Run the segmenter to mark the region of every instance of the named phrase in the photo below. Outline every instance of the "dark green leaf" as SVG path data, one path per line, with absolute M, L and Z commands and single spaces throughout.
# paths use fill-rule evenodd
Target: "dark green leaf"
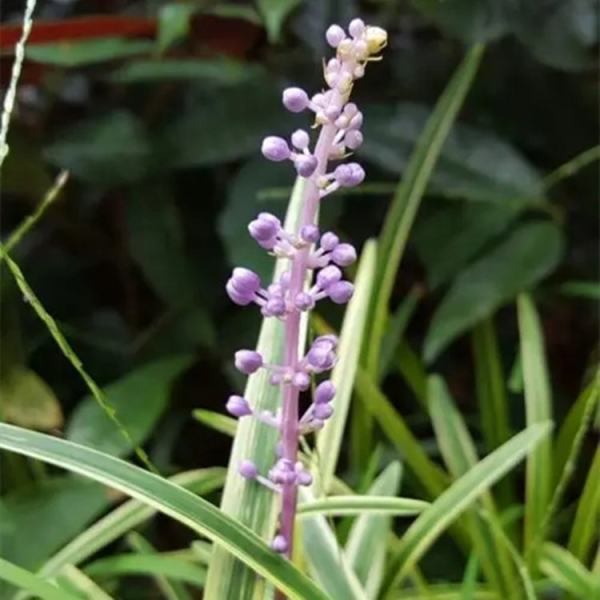
M 289 15 L 303 0 L 257 0 L 257 5 L 265 24 L 268 33 L 269 41 L 274 42 L 279 41 L 282 27 L 285 20 Z
M 534 169 L 517 150 L 490 132 L 474 127 L 455 123 L 444 144 L 429 183 L 429 191 L 446 197 L 463 198 L 479 201 L 494 201 L 522 205 L 539 200 L 542 196 L 542 181 Z M 410 103 L 401 103 L 394 106 L 373 105 L 365 110 L 365 141 L 360 151 L 363 156 L 395 174 L 405 171 L 411 152 L 431 113 L 426 106 Z
M 289 122 L 289 117 L 280 102 L 280 92 L 270 79 L 263 77 L 258 77 L 245 84 L 219 90 L 205 90 L 197 94 L 191 94 L 187 106 L 168 125 L 162 136 L 164 160 L 168 165 L 176 167 L 206 166 L 237 159 L 250 154 L 258 155 L 262 138 L 267 135 L 284 133 Z
M 508 9 L 506 0 L 455 0 L 448 2 L 437 0 L 413 0 L 413 4 L 422 12 L 442 28 L 450 33 L 470 43 L 490 41 L 496 39 L 509 31 Z
M 535 222 L 522 225 L 491 251 L 462 272 L 453 284 L 435 313 L 425 340 L 424 351 L 426 360 L 431 361 L 456 337 L 509 301 L 519 292 L 532 286 L 553 270 L 561 256 L 563 244 L 562 233 L 557 226 L 549 222 Z
M 128 431 L 136 444 L 141 444 L 148 436 L 167 405 L 172 382 L 191 362 L 191 357 L 179 356 L 154 362 L 143 366 L 105 388 L 106 393 L 111 405 L 115 407 L 117 415 Z M 68 439 L 117 456 L 125 455 L 130 450 L 129 445 L 116 429 L 113 423 L 99 407 L 95 401 L 88 397 L 78 405 L 71 418 L 66 431 Z
M 228 85 L 234 85 L 242 83 L 257 77 L 262 73 L 262 68 L 258 65 L 250 64 L 224 59 L 198 60 L 188 60 L 176 59 L 131 61 L 113 73 L 110 79 L 120 83 L 154 83 L 162 81 L 174 80 L 205 81 L 209 84 Z
M 57 136 L 56 141 L 45 149 L 44 155 L 49 162 L 66 170 L 89 183 L 103 187 L 135 181 L 141 178 L 148 172 L 151 150 L 147 134 L 142 122 L 129 112 L 116 111 L 99 118 L 83 121 Z
M 171 2 L 160 7 L 158 14 L 158 46 L 160 51 L 163 52 L 167 49 L 175 42 L 187 36 L 190 29 L 190 20 L 193 14 L 198 10 L 198 6 L 194 3 Z
M 2 556 L 25 568 L 36 569 L 54 552 L 76 535 L 102 511 L 110 501 L 107 489 L 97 483 L 71 476 L 63 476 L 52 478 L 9 493 L 0 502 L 0 521 L 2 525 Z
M 53 44 L 38 44 L 29 46 L 26 52 L 27 60 L 64 67 L 78 67 L 148 53 L 153 49 L 153 43 L 148 40 L 132 40 L 114 37 L 81 41 L 63 41 Z
M 447 281 L 458 273 L 469 261 L 473 259 L 486 244 L 505 229 L 517 215 L 518 209 L 501 205 L 469 204 L 440 205 L 431 215 L 417 223 L 413 236 L 420 259 L 426 267 L 429 285 L 434 288 Z
M 184 306 L 199 295 L 198 278 L 185 253 L 181 219 L 177 207 L 168 187 L 160 182 L 154 182 L 147 185 L 134 187 L 127 200 L 127 223 L 129 231 L 130 248 L 134 260 L 138 263 L 147 279 L 162 300 L 172 306 Z

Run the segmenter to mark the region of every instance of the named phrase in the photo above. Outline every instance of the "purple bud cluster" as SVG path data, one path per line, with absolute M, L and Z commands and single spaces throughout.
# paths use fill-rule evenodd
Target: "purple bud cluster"
M 318 270 L 315 283 L 311 288 L 294 292 L 291 287 L 291 272 L 286 271 L 274 282 L 264 288 L 258 275 L 252 271 L 241 267 L 234 268 L 231 276 L 226 285 L 227 292 L 232 301 L 240 305 L 247 305 L 253 302 L 259 306 L 263 316 L 285 318 L 290 312 L 311 310 L 320 299 L 328 298 L 337 304 L 343 304 L 349 301 L 353 293 L 353 285 L 348 281 L 343 280 L 342 272 L 339 267 L 347 267 L 356 261 L 357 256 L 355 248 L 350 243 L 340 243 L 339 238 L 332 232 L 326 232 L 321 236 L 317 226 L 312 224 L 303 227 L 298 235 L 286 232 L 277 218 L 269 213 L 261 213 L 248 226 L 250 234 L 260 246 L 268 250 L 277 257 L 293 259 L 301 252 L 307 253 L 305 258 L 307 269 Z
M 257 304 L 264 317 L 275 317 L 285 322 L 285 347 L 283 364 L 271 364 L 257 351 L 244 349 L 235 353 L 235 367 L 244 374 L 251 375 L 261 370 L 266 371 L 269 383 L 282 389 L 283 404 L 275 412 L 255 409 L 245 397 L 230 395 L 226 405 L 227 411 L 236 418 L 252 417 L 278 431 L 280 435 L 275 464 L 263 476 L 253 461 L 245 460 L 238 466 L 241 476 L 260 483 L 283 496 L 279 529 L 271 544 L 274 551 L 289 555 L 292 549 L 293 523 L 296 508 L 297 486 L 312 485 L 312 475 L 298 459 L 299 437 L 321 429 L 334 412 L 335 386 L 328 378 L 314 386 L 311 402 L 301 416 L 298 409 L 299 395 L 311 389 L 315 377 L 332 370 L 336 362 L 337 337 L 333 335 L 323 335 L 316 338 L 303 356 L 299 349 L 301 314 L 314 308 L 318 301 L 327 298 L 338 305 L 348 303 L 354 291 L 352 283 L 344 279 L 342 269 L 356 262 L 357 252 L 351 244 L 342 242 L 332 231 L 321 232 L 316 223 L 318 201 L 336 190 L 360 185 L 365 177 L 364 169 L 356 162 L 342 162 L 329 168 L 330 161 L 342 161 L 362 144 L 363 114 L 349 98 L 354 81 L 363 77 L 367 63 L 379 59 L 377 55 L 387 42 L 387 32 L 377 27 L 366 26 L 361 19 L 353 19 L 346 32 L 339 25 L 332 25 L 326 32 L 327 43 L 337 52 L 324 66 L 324 77 L 328 88 L 311 96 L 298 86 L 283 90 L 282 103 L 293 114 L 308 110 L 314 113 L 314 128 L 321 128 L 318 139 L 313 146 L 309 132 L 299 128 L 287 139 L 270 135 L 262 141 L 261 152 L 270 161 L 291 161 L 298 175 L 306 180 L 301 221 L 296 231 L 286 231 L 277 216 L 263 212 L 248 224 L 249 233 L 259 246 L 277 258 L 289 260 L 290 266 L 272 282 L 264 286 L 256 272 L 237 266 L 226 284 L 226 291 L 233 302 L 239 305 Z

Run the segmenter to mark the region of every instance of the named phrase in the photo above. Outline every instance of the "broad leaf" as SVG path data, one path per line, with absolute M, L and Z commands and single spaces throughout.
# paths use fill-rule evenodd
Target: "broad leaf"
M 279 41 L 283 24 L 285 20 L 289 15 L 303 0 L 257 0 L 257 5 L 266 27 L 269 39 L 272 43 Z
M 481 320 L 489 316 L 501 306 L 515 297 L 517 293 L 534 285 L 549 273 L 557 264 L 561 256 L 563 244 L 562 232 L 551 222 L 534 222 L 522 225 L 493 249 L 462 272 L 452 285 L 435 312 L 425 339 L 424 352 L 426 360 L 433 361 L 452 340 Z
M 191 363 L 191 356 L 179 356 L 160 360 L 143 366 L 133 371 L 120 380 L 106 387 L 105 391 L 111 404 L 116 410 L 117 415 L 131 436 L 135 444 L 141 444 L 148 437 L 167 405 L 173 380 Z M 88 397 L 78 405 L 69 422 L 66 433 L 69 440 L 118 456 L 126 455 L 132 449 L 105 413 L 92 398 Z
M 60 134 L 44 151 L 45 158 L 54 165 L 67 170 L 75 176 L 97 186 L 106 187 L 133 182 L 145 176 L 150 170 L 151 149 L 149 137 L 142 122 L 130 112 L 116 111 L 104 116 L 80 122 Z
M 54 44 L 40 44 L 32 45 L 26 50 L 27 59 L 36 62 L 63 67 L 72 68 L 124 58 L 136 55 L 151 53 L 153 46 L 153 42 L 145 40 L 133 40 L 115 37 L 78 41 L 64 41 Z
M 429 192 L 453 198 L 466 198 L 476 201 L 495 202 L 515 207 L 523 206 L 540 200 L 543 195 L 541 177 L 530 164 L 516 149 L 490 132 L 457 122 L 444 142 L 428 183 Z M 365 141 L 360 151 L 362 155 L 388 170 L 398 174 L 407 170 L 411 152 L 426 124 L 433 114 L 426 106 L 402 102 L 392 107 L 376 105 L 365 110 Z
M 42 430 L 51 430 L 61 427 L 63 422 L 62 410 L 59 402 L 51 388 L 33 371 L 22 367 L 18 367 L 4 373 L 0 383 L 0 413 L 5 421 L 28 428 Z

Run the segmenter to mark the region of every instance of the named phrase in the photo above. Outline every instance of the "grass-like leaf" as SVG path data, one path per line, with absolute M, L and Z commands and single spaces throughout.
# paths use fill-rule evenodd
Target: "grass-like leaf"
M 241 419 L 238 423 L 230 457 L 228 474 L 221 503 L 222 510 L 253 530 L 265 540 L 271 537 L 275 524 L 273 494 L 262 486 L 246 480 L 239 475 L 237 467 L 243 459 L 251 459 L 263 473 L 270 468 L 274 460 L 274 450 L 277 436 L 276 431 L 254 419 Z M 264 584 L 251 569 L 246 568 L 223 548 L 215 547 L 209 568 L 205 595 L 209 598 L 240 600 L 251 599 L 256 589 L 263 590 Z M 244 394 L 256 411 L 276 410 L 280 403 L 280 390 L 269 383 L 268 374 L 262 369 L 249 377 Z M 284 347 L 284 327 L 281 321 L 270 318 L 263 321 L 256 350 L 270 363 L 279 363 Z M 293 190 L 285 225 L 286 230 L 295 230 L 302 204 L 303 180 L 299 178 Z M 287 260 L 281 259 L 276 262 L 275 278 L 287 268 Z
M 137 575 L 144 575 L 154 577 L 160 576 L 188 583 L 200 588 L 205 581 L 206 570 L 190 562 L 173 557 L 153 554 L 130 553 L 132 554 L 119 554 L 99 559 L 86 566 L 85 573 L 94 578 L 102 578 Z
M 461 107 L 473 80 L 483 54 L 483 46 L 477 45 L 469 51 L 446 87 L 429 119 L 413 153 L 387 214 L 378 249 L 378 262 L 376 282 L 376 295 L 373 301 L 373 325 L 368 340 L 366 365 L 371 376 L 376 373 L 381 342 L 386 326 L 388 305 L 397 271 L 415 218 L 425 189 L 443 145 Z
M 317 436 L 316 452 L 317 462 L 315 471 L 319 474 L 316 480 L 316 496 L 327 492 L 331 483 L 339 457 L 343 434 L 346 424 L 363 337 L 375 273 L 376 259 L 376 246 L 374 241 L 368 241 L 362 252 L 355 283 L 355 292 L 346 310 L 344 321 L 341 331 L 338 353 L 338 361 L 331 375 L 331 379 L 336 387 L 336 394 L 334 402 L 335 412 Z
M 402 581 L 439 536 L 454 520 L 488 489 L 533 450 L 550 432 L 551 424 L 547 422 L 534 424 L 518 434 L 479 462 L 455 482 L 430 505 L 413 523 L 406 531 L 394 553 L 388 569 L 388 574 L 384 586 L 387 591 Z
M 600 517 L 600 444 L 596 449 L 578 505 L 568 544 L 568 550 L 573 553 L 578 560 L 586 562 L 592 548 Z
M 550 389 L 545 356 L 544 340 L 540 321 L 534 303 L 528 295 L 521 294 L 517 302 L 525 397 L 526 419 L 528 425 L 548 421 L 551 417 L 551 406 Z M 524 540 L 525 554 L 529 552 L 543 523 L 543 519 L 549 503 L 552 483 L 551 440 L 547 438 L 541 442 L 527 458 L 526 477 L 526 490 Z
M 427 455 L 419 441 L 412 433 L 401 416 L 371 378 L 364 370 L 359 368 L 356 378 L 356 392 L 362 403 L 377 421 L 379 425 L 390 441 L 402 455 L 405 463 L 410 469 L 429 497 L 433 498 L 439 495 L 445 488 L 448 482 L 448 477 Z
M 298 513 L 300 517 L 315 514 L 324 514 L 332 516 L 363 515 L 416 516 L 429 506 L 428 502 L 412 498 L 390 497 L 382 495 L 363 495 L 347 496 L 332 496 L 299 504 Z
M 364 588 L 367 596 L 371 599 L 377 598 L 384 572 L 384 565 L 387 549 L 387 541 L 390 535 L 391 517 L 392 513 L 374 513 L 363 509 L 350 530 L 345 548 L 350 564 L 356 573 Z M 368 495 L 361 498 L 368 506 L 379 503 L 382 507 L 391 502 L 397 505 L 406 504 L 405 499 L 396 498 L 402 475 L 401 463 L 393 462 L 380 474 L 367 491 Z M 403 511 L 394 514 L 403 515 L 407 514 Z M 414 500 L 408 504 L 420 503 Z M 428 504 L 421 502 L 423 508 Z
M 313 577 L 330 596 L 335 599 L 340 598 L 347 600 L 367 600 L 367 596 L 349 562 L 344 551 L 340 546 L 328 521 L 323 514 L 313 512 L 305 516 L 300 523 L 299 537 L 302 541 L 304 556 L 309 567 L 309 571 Z M 299 489 L 299 500 L 304 503 L 311 503 L 316 502 L 310 489 Z
M 439 448 L 452 476 L 457 480 L 477 464 L 478 458 L 474 443 L 466 426 L 451 397 L 443 380 L 438 376 L 431 376 L 428 385 L 428 392 L 430 412 Z M 515 597 L 514 578 L 510 558 L 485 521 L 473 511 L 469 511 L 465 516 L 475 552 L 489 581 L 498 591 L 500 595 Z M 482 494 L 480 505 L 486 508 L 490 519 L 498 521 L 498 517 L 493 498 L 488 490 Z
M 27 570 L 20 567 L 0 558 L 0 580 L 5 581 L 17 587 L 17 588 L 26 590 L 42 600 L 78 600 L 79 597 L 71 594 L 45 581 Z
M 594 600 L 600 597 L 600 582 L 578 559 L 565 549 L 553 543 L 545 543 L 542 548 L 539 558 L 539 568 L 552 582 L 575 598 L 583 600 Z
M 141 501 L 183 524 L 199 534 L 221 545 L 256 572 L 265 577 L 290 597 L 299 599 L 310 598 L 326 600 L 327 596 L 306 577 L 282 557 L 276 554 L 252 531 L 199 497 L 167 480 L 120 460 L 82 446 L 5 424 L 0 424 L 0 448 L 42 460 L 101 482 Z
M 0 244 L 0 255 L 5 261 L 22 294 L 42 321 L 66 358 L 77 371 L 90 391 L 92 395 L 106 415 L 112 422 L 120 434 L 142 462 L 152 471 L 157 472 L 144 449 L 135 444 L 129 432 L 120 420 L 105 394 L 83 366 L 82 362 L 64 336 L 55 320 L 47 311 L 28 283 L 18 264 L 11 258 L 5 250 L 4 246 Z
M 76 567 L 72 565 L 66 565 L 60 572 L 57 578 L 57 582 L 62 589 L 69 591 L 78 596 L 82 596 L 88 600 L 113 600 L 113 598 L 108 594 L 90 578 Z
M 148 520 L 157 513 L 156 509 L 137 500 L 129 500 L 103 517 L 72 540 L 44 564 L 38 574 L 45 577 L 55 576 L 64 566 L 69 564 L 78 565 L 129 531 Z M 199 495 L 205 495 L 219 488 L 224 482 L 225 473 L 221 467 L 180 473 L 172 478 L 173 483 L 188 489 Z

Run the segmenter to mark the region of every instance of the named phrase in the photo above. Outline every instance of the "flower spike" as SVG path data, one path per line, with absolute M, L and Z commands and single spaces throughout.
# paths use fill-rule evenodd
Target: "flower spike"
M 317 336 L 303 355 L 299 348 L 301 315 L 313 309 L 318 301 L 328 299 L 336 304 L 346 304 L 352 296 L 355 287 L 345 279 L 342 270 L 356 261 L 357 255 L 355 248 L 330 231 L 321 233 L 317 224 L 319 201 L 339 189 L 359 186 L 366 176 L 363 167 L 356 161 L 343 162 L 363 144 L 363 115 L 358 106 L 348 100 L 355 81 L 363 77 L 368 63 L 379 59 L 379 53 L 387 43 L 387 34 L 382 28 L 366 25 L 360 18 L 350 21 L 347 32 L 337 24 L 330 25 L 325 34 L 328 45 L 335 50 L 335 56 L 323 61 L 323 72 L 326 88 L 312 95 L 299 87 L 287 87 L 282 94 L 282 103 L 289 112 L 298 113 L 308 110 L 315 114 L 313 129 L 320 129 L 318 140 L 314 141 L 306 129 L 296 129 L 289 138 L 271 135 L 262 140 L 261 151 L 264 157 L 273 162 L 291 162 L 298 176 L 306 180 L 301 221 L 295 231 L 287 231 L 277 216 L 262 211 L 248 225 L 249 234 L 260 247 L 274 256 L 289 261 L 289 268 L 264 287 L 258 275 L 249 269 L 236 267 L 227 282 L 226 291 L 233 302 L 239 305 L 257 304 L 264 317 L 273 317 L 283 321 L 285 328 L 284 364 L 274 364 L 254 350 L 239 350 L 235 355 L 235 366 L 243 374 L 252 375 L 266 371 L 267 381 L 281 390 L 282 406 L 275 412 L 253 409 L 248 399 L 238 395 L 231 395 L 226 404 L 227 411 L 236 418 L 251 417 L 279 432 L 280 437 L 275 450 L 274 463 L 265 477 L 251 460 L 244 460 L 238 467 L 240 475 L 252 483 L 257 482 L 281 496 L 281 510 L 278 530 L 271 542 L 272 550 L 290 557 L 292 551 L 297 487 L 312 485 L 313 477 L 298 459 L 299 436 L 321 430 L 334 413 L 335 386 L 328 378 L 314 386 L 314 377 L 332 370 L 337 360 L 337 337 L 331 335 Z M 299 418 L 299 394 L 307 394 L 314 387 L 311 404 Z

